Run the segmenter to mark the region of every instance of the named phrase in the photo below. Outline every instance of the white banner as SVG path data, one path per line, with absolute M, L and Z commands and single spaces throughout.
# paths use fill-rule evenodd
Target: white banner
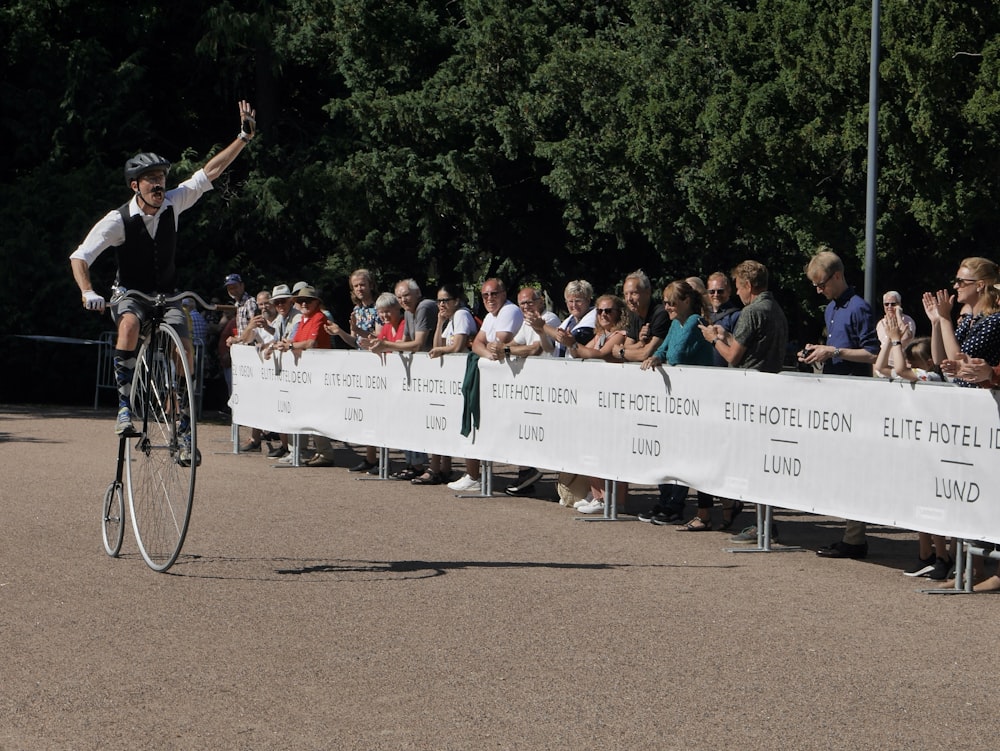
M 719 496 L 969 539 L 1000 542 L 1000 509 L 990 488 L 1000 487 L 1000 411 L 994 391 L 938 385 L 783 373 L 777 375 L 718 368 L 674 367 L 643 371 L 637 366 L 545 358 L 479 363 L 481 426 L 468 437 L 461 436 L 466 356 L 385 355 L 343 350 L 307 351 L 296 361 L 286 354 L 279 370 L 273 361 L 261 361 L 253 347 L 233 347 L 233 418 L 236 423 L 284 432 L 315 432 L 352 443 L 386 446 L 599 476 L 644 485 L 675 481 Z

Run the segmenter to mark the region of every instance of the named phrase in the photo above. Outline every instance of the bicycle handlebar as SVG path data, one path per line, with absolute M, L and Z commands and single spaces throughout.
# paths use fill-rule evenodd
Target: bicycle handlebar
M 161 293 L 151 296 L 137 290 L 128 290 L 121 296 L 141 300 L 156 305 L 166 304 L 180 301 L 188 297 L 193 298 L 204 310 L 215 310 L 218 306 L 207 302 L 195 292 L 191 291 L 183 291 L 170 296 L 166 296 Z

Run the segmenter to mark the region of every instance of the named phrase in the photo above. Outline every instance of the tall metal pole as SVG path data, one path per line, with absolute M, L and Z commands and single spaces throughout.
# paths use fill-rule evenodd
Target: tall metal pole
M 878 181 L 878 120 L 879 88 L 878 71 L 880 59 L 880 0 L 872 0 L 871 41 L 869 93 L 868 163 L 867 176 L 865 247 L 865 277 L 864 296 L 871 306 L 875 306 L 876 260 L 877 185 Z

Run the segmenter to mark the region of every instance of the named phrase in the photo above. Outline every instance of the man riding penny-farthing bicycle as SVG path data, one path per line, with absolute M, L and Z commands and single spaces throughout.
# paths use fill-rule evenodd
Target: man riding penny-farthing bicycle
M 171 163 L 153 152 L 142 152 L 125 162 L 124 177 L 133 196 L 129 202 L 103 216 L 69 258 L 85 309 L 102 312 L 109 306 L 118 331 L 113 360 L 119 403 L 114 432 L 121 437 L 117 478 L 106 491 L 104 515 L 105 547 L 110 555 L 117 555 L 121 544 L 122 488 L 124 466 L 134 530 L 144 558 L 152 568 L 163 571 L 175 562 L 186 531 L 194 485 L 194 470 L 201 460 L 195 441 L 193 390 L 190 381 L 192 351 L 187 322 L 179 300 L 192 292 L 165 297 L 175 289 L 178 216 L 198 201 L 255 136 L 255 111 L 246 100 L 238 103 L 240 128 L 237 138 L 188 179 L 170 191 L 165 188 Z M 110 302 L 92 288 L 90 266 L 107 248 L 116 248 L 118 269 Z M 188 468 L 182 477 L 177 467 Z

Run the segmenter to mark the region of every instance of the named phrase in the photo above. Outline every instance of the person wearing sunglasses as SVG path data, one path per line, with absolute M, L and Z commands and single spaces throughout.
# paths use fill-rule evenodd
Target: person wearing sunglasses
M 301 357 L 302 352 L 312 349 L 330 349 L 332 345 L 331 334 L 325 329 L 328 321 L 323 308 L 323 301 L 318 291 L 309 284 L 299 288 L 294 294 L 294 301 L 300 311 L 292 332 L 284 339 L 275 342 L 273 350 L 292 353 L 295 358 Z M 323 467 L 334 466 L 332 442 L 328 436 L 314 435 L 312 439 L 316 452 L 304 465 L 314 467 Z
M 728 276 L 723 271 L 716 271 L 708 276 L 706 292 L 711 309 L 706 314 L 711 323 L 721 325 L 725 331 L 733 332 L 740 314 L 740 307 L 732 299 L 732 287 Z M 719 351 L 713 349 L 713 361 L 716 366 L 727 367 L 728 363 Z
M 171 165 L 168 160 L 152 152 L 138 153 L 124 164 L 124 179 L 132 198 L 128 202 L 106 214 L 89 232 L 83 241 L 70 256 L 71 269 L 85 309 L 99 313 L 110 307 L 117 332 L 113 361 L 120 402 L 114 431 L 120 435 L 133 433 L 130 395 L 141 324 L 149 315 L 151 306 L 121 295 L 129 289 L 151 294 L 172 292 L 175 288 L 178 216 L 197 202 L 240 154 L 255 134 L 255 110 L 246 100 L 237 103 L 241 129 L 237 137 L 208 161 L 190 178 L 172 190 L 165 187 Z M 112 247 L 119 248 L 117 256 L 118 266 L 110 302 L 94 290 L 90 272 L 91 266 L 104 251 Z M 189 341 L 185 317 L 179 303 L 167 310 L 166 320 L 185 342 Z M 182 431 L 186 431 L 189 420 L 186 415 L 182 421 Z
M 601 359 L 613 362 L 621 361 L 617 354 L 627 339 L 627 331 L 632 319 L 632 314 L 622 298 L 612 295 L 602 295 L 598 299 L 594 309 L 596 313 L 594 335 L 590 341 L 575 348 L 572 354 L 577 359 Z
M 913 340 L 916 334 L 916 324 L 913 318 L 903 313 L 900 293 L 896 291 L 886 291 L 882 297 L 884 316 L 876 325 L 876 331 L 880 344 L 880 351 L 889 347 L 887 367 L 891 370 L 896 364 L 893 359 L 892 342 L 887 330 L 890 317 L 901 326 L 901 336 L 899 340 L 902 347 L 905 348 L 909 342 Z M 877 366 L 874 370 L 876 376 L 882 376 Z
M 871 306 L 846 281 L 844 264 L 840 258 L 826 246 L 821 246 L 805 268 L 806 275 L 817 292 L 829 301 L 824 312 L 824 321 L 827 333 L 827 344 L 806 344 L 798 359 L 806 365 L 821 365 L 823 374 L 871 377 L 880 347 Z M 862 559 L 867 556 L 866 525 L 862 522 L 847 520 L 842 540 L 816 550 L 819 557 Z
M 663 304 L 671 323 L 666 338 L 652 355 L 642 362 L 641 369 L 646 370 L 657 368 L 663 364 L 712 366 L 714 362 L 712 346 L 702 334 L 700 328 L 707 320 L 705 314 L 710 306 L 703 296 L 687 280 L 676 280 L 667 285 L 663 292 Z M 660 486 L 660 502 L 658 511 L 640 515 L 640 520 L 660 524 L 664 524 L 664 518 L 683 517 L 688 486 L 676 484 L 665 484 Z M 712 529 L 711 510 L 714 503 L 713 495 L 698 492 L 698 515 L 676 528 L 682 531 L 706 531 Z
M 829 301 L 824 312 L 824 321 L 827 334 L 826 344 L 806 344 L 798 359 L 807 365 L 821 364 L 823 374 L 836 375 L 873 376 L 872 368 L 880 348 L 871 306 L 846 281 L 844 264 L 840 258 L 826 246 L 821 246 L 804 271 L 817 292 Z
M 619 361 L 617 353 L 626 341 L 631 315 L 623 299 L 614 295 L 606 294 L 598 297 L 595 305 L 596 319 L 593 338 L 586 344 L 575 347 L 572 356 L 581 359 L 601 359 L 611 362 Z M 605 478 L 592 476 L 587 479 L 587 492 L 585 496 L 570 504 L 569 498 L 572 494 L 573 482 L 567 482 L 567 478 L 560 474 L 560 504 L 571 505 L 578 513 L 587 514 L 603 513 L 605 509 Z M 618 508 L 624 510 L 627 503 L 629 485 L 624 482 L 619 482 L 617 488 L 618 500 Z
M 735 292 L 744 306 L 732 332 L 727 331 L 719 322 L 699 326 L 704 338 L 723 356 L 730 367 L 776 373 L 781 371 L 784 363 L 788 337 L 787 318 L 769 290 L 769 271 L 763 264 L 753 260 L 745 260 L 731 271 Z M 757 527 L 753 524 L 730 538 L 733 543 L 757 543 Z M 738 504 L 724 519 L 723 527 L 731 523 L 743 508 Z M 777 540 L 777 529 L 772 527 L 772 540 Z
M 432 359 L 448 354 L 463 354 L 468 352 L 471 340 L 477 334 L 478 326 L 472 313 L 463 303 L 463 292 L 456 284 L 445 283 L 437 290 L 435 301 L 437 308 L 437 321 L 433 338 L 433 346 L 427 355 Z M 451 481 L 452 469 L 452 456 L 430 454 L 428 468 L 420 475 L 410 480 L 412 485 L 437 485 Z
M 992 367 L 1000 365 L 1000 292 L 994 285 L 1000 282 L 1000 270 L 993 260 L 980 257 L 971 257 L 963 260 L 953 283 L 954 295 L 947 290 L 940 290 L 936 293 L 925 292 L 923 296 L 924 308 L 932 327 L 931 339 L 933 360 L 936 364 L 945 361 L 963 361 L 979 357 Z M 952 380 L 958 386 L 975 386 L 976 382 L 957 377 Z M 952 322 L 952 314 L 956 303 L 961 307 L 957 327 Z
M 536 321 L 541 321 L 543 326 L 558 327 L 560 323 L 558 316 L 547 310 L 545 298 L 541 290 L 533 286 L 525 286 L 520 289 L 517 296 L 517 304 L 524 318 L 524 322 L 509 345 L 510 356 L 520 358 L 554 354 L 552 341 L 542 328 L 537 330 L 532 324 Z M 535 466 L 520 466 L 515 480 L 506 486 L 504 491 L 507 495 L 516 497 L 533 495 L 536 484 L 544 474 Z M 548 340 L 545 345 L 542 340 Z
M 472 351 L 484 360 L 502 361 L 510 356 L 509 346 L 515 334 L 522 326 L 524 317 L 518 306 L 509 301 L 503 282 L 496 278 L 489 278 L 481 286 L 481 297 L 487 314 L 484 318 L 482 326 L 472 342 Z M 446 486 L 450 489 L 463 492 L 481 492 L 480 460 L 468 458 L 466 462 L 466 474 Z

